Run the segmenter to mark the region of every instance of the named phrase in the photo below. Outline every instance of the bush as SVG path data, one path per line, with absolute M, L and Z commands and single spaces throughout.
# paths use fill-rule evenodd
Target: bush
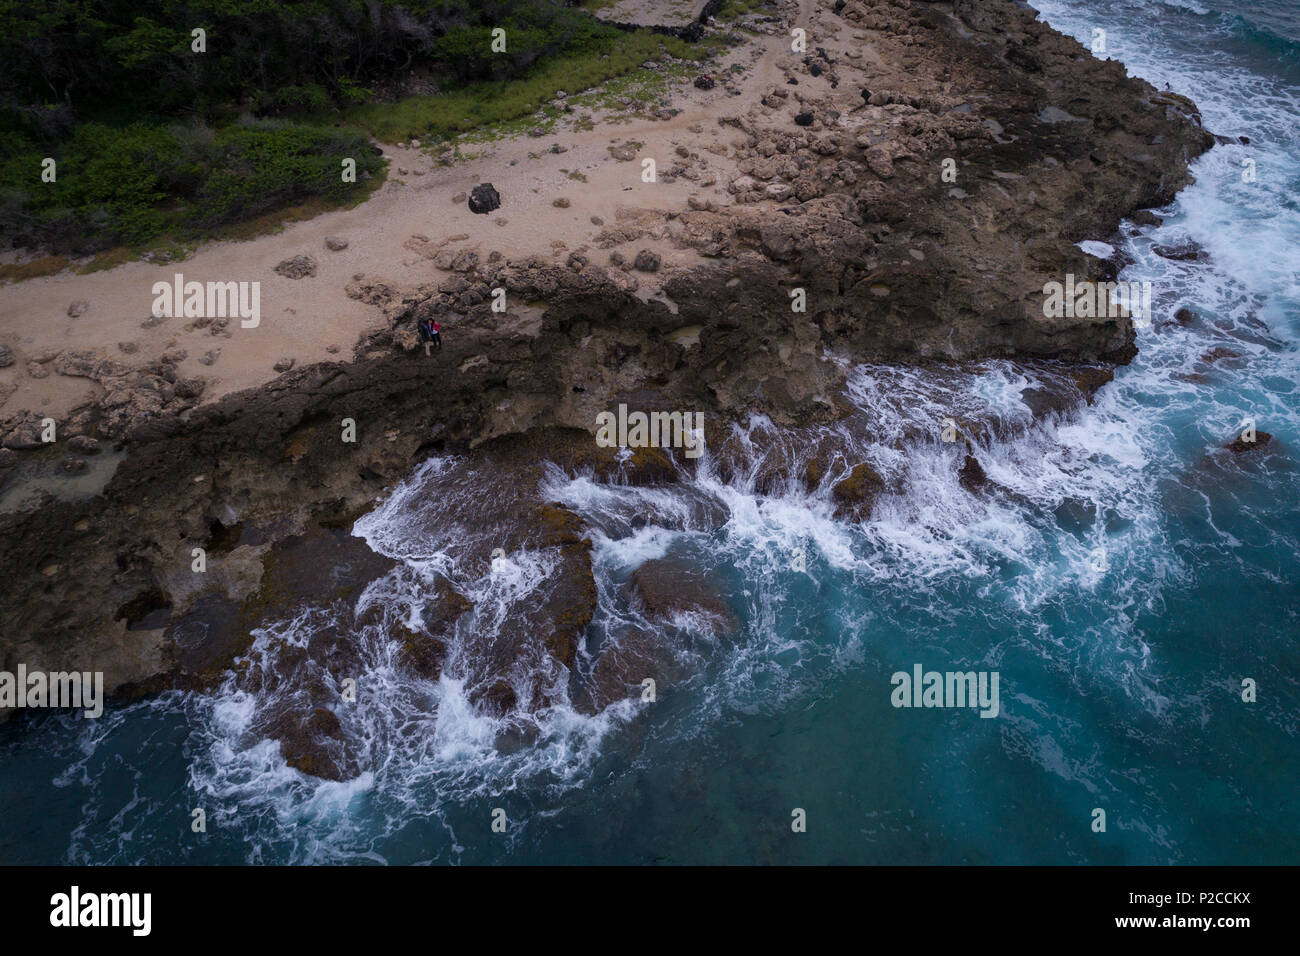
M 117 127 L 96 123 L 81 124 L 56 154 L 57 182 L 41 182 L 42 151 L 32 140 L 14 136 L 5 141 L 6 154 L 0 162 L 0 232 L 13 245 L 44 246 L 56 252 L 89 253 L 112 246 L 141 244 L 167 234 L 181 239 L 202 237 L 223 226 L 317 196 L 340 204 L 364 187 L 364 173 L 378 173 L 382 163 L 361 134 L 324 128 L 266 122 L 217 130 L 138 123 Z M 357 160 L 358 183 L 344 183 L 340 176 L 344 157 Z

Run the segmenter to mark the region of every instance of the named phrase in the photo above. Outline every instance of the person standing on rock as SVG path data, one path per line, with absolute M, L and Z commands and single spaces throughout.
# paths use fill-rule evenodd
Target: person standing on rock
M 418 329 L 420 338 L 425 344 L 426 355 L 429 354 L 429 347 L 432 343 L 441 351 L 440 325 L 429 316 L 419 322 Z

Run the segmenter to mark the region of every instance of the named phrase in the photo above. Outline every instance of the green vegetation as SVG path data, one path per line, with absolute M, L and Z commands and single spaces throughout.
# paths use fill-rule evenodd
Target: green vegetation
M 586 90 L 638 70 L 643 62 L 668 55 L 685 60 L 703 60 L 714 48 L 701 44 L 690 44 L 672 37 L 646 33 L 625 33 L 613 31 L 578 50 L 569 51 L 543 62 L 510 81 L 465 83 L 430 96 L 409 97 L 396 103 L 368 103 L 342 110 L 343 122 L 364 130 L 379 141 L 392 142 L 415 138 L 434 140 L 449 138 L 459 133 L 525 118 L 548 106 L 559 90 L 569 93 Z
M 245 220 L 314 196 L 338 204 L 348 201 L 382 170 L 381 160 L 359 133 L 263 120 L 215 129 L 205 125 L 166 125 L 141 121 L 118 127 L 93 121 L 77 124 L 57 147 L 57 180 L 43 183 L 40 176 L 45 149 L 18 131 L 7 135 L 0 165 L 0 227 L 14 245 L 47 247 L 56 252 L 82 254 L 120 245 L 132 246 L 167 235 L 182 239 L 208 235 L 221 226 Z M 342 159 L 355 159 L 357 184 L 342 182 Z
M 757 11 L 761 7 L 768 6 L 768 0 L 726 0 L 716 16 L 721 21 L 729 21 L 745 14 Z

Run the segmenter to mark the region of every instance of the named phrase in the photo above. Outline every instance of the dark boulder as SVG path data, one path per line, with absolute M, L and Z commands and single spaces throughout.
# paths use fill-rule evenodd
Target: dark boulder
M 476 214 L 487 214 L 499 208 L 501 204 L 500 195 L 491 183 L 482 183 L 474 187 L 469 197 L 468 203 L 470 211 Z

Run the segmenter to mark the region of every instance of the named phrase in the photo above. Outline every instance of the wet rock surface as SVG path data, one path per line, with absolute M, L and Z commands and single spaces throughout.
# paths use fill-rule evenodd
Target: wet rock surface
M 864 520 L 870 517 L 872 506 L 877 496 L 885 490 L 884 480 L 872 466 L 866 463 L 860 463 L 854 467 L 848 475 L 832 487 L 832 496 L 836 504 L 836 516 Z
M 696 568 L 684 563 L 668 560 L 652 560 L 644 563 L 633 572 L 628 583 L 629 592 L 642 608 L 648 620 L 664 624 L 688 621 L 721 636 L 732 636 L 739 628 L 739 623 L 714 582 Z

